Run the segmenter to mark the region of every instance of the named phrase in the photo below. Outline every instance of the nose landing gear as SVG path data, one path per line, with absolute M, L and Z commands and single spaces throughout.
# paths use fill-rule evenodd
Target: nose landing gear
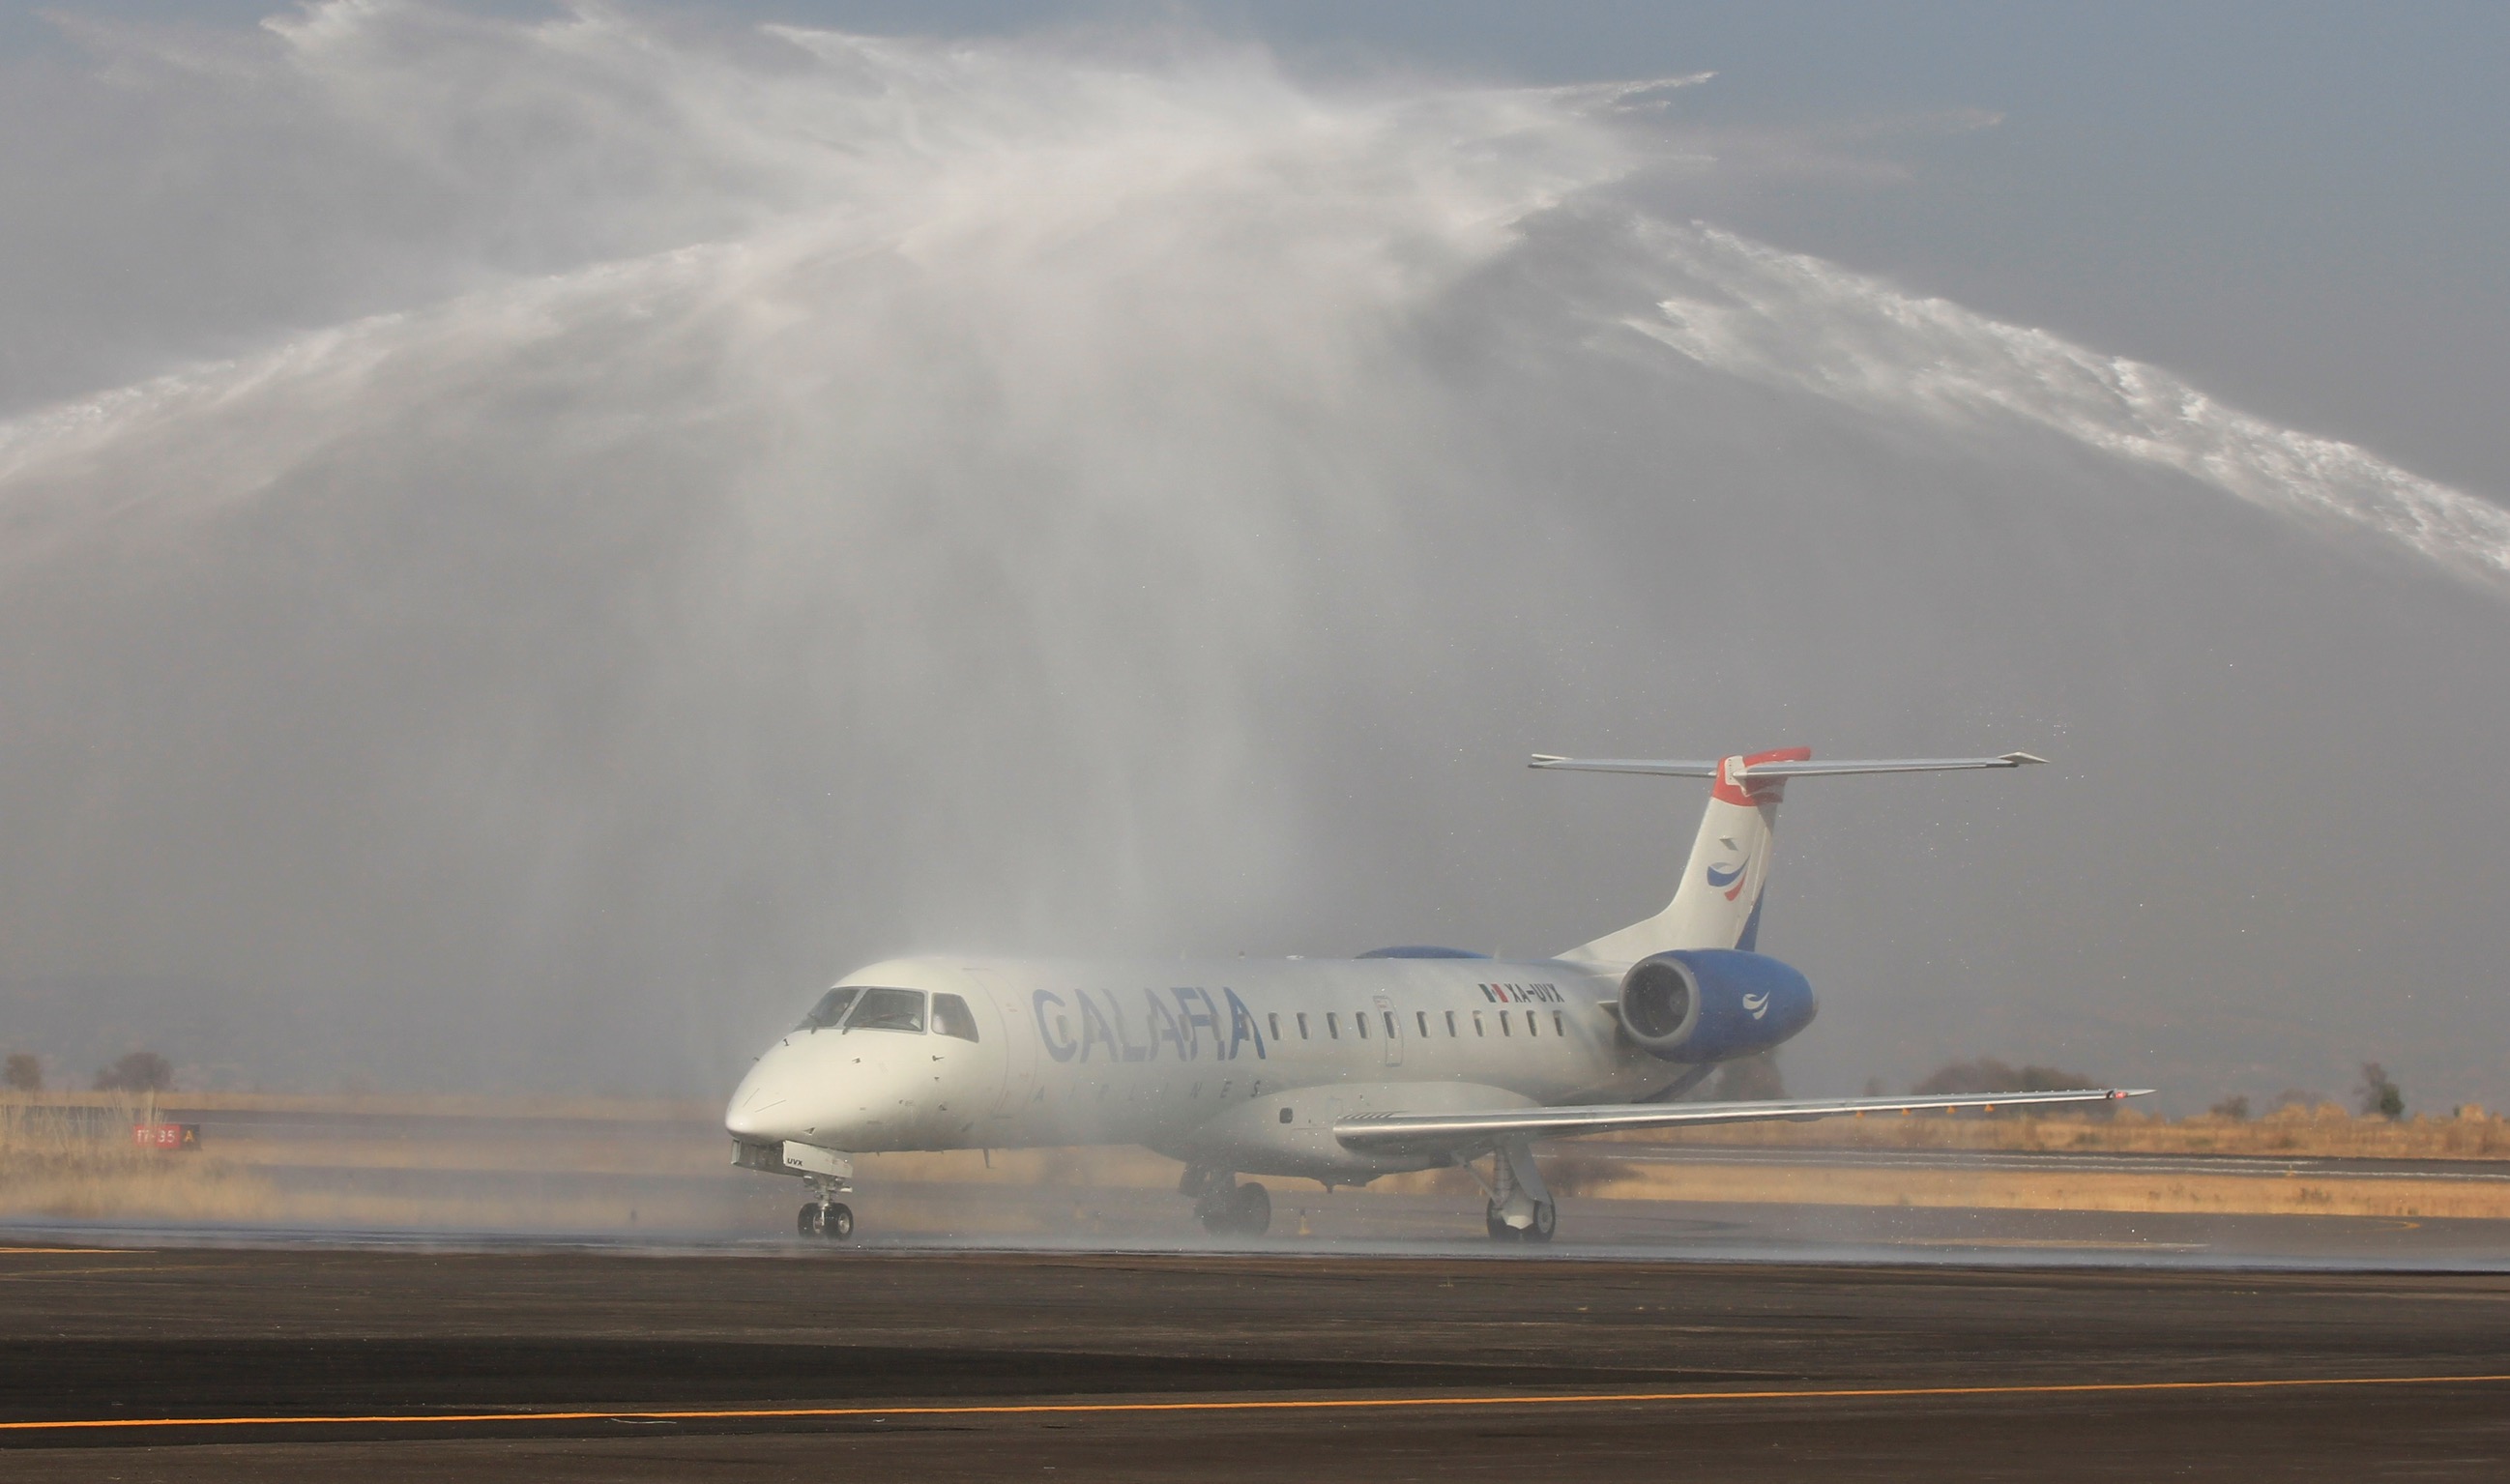
M 817 1237 L 833 1241 L 850 1240 L 855 1232 L 855 1218 L 850 1206 L 837 1199 L 838 1195 L 851 1192 L 850 1182 L 845 1179 L 814 1173 L 808 1177 L 815 1193 L 814 1201 L 801 1207 L 797 1217 L 797 1232 L 805 1237 Z
M 806 1237 L 818 1237 L 836 1241 L 851 1239 L 855 1227 L 854 1214 L 849 1206 L 841 1202 L 814 1203 L 801 1206 L 797 1220 L 797 1228 L 800 1235 Z

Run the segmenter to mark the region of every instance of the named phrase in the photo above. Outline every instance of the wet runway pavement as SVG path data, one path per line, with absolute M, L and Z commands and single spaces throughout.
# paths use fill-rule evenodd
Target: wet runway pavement
M 1558 1261 L 1471 1250 L 1417 1254 L 849 1250 L 772 1242 L 700 1252 L 624 1250 L 124 1246 L 55 1240 L 0 1252 L 0 1422 L 112 1424 L 0 1428 L 0 1476 L 41 1479 L 400 1479 L 1259 1478 L 1899 1479 L 2498 1479 L 2510 1476 L 2510 1277 L 2485 1275 L 1621 1261 Z
M 1550 1260 L 2114 1266 L 2473 1272 L 2510 1272 L 2510 1221 L 1652 1200 L 1563 1197 L 1559 1240 L 1541 1251 Z M 871 1251 L 975 1250 L 1191 1255 L 1228 1250 L 1322 1256 L 1424 1256 L 1477 1260 L 1493 1256 L 1476 1199 L 1442 1195 L 1278 1190 L 1269 1237 L 1214 1240 L 1196 1225 L 1189 1202 L 1166 1189 L 869 1182 L 851 1199 L 860 1220 L 854 1245 Z M 794 1188 L 753 1176 L 729 1183 L 740 1198 L 704 1224 L 681 1228 L 622 1223 L 575 1230 L 169 1225 L 39 1218 L 0 1221 L 0 1246 L 169 1244 L 181 1246 L 591 1247 L 632 1252 L 773 1253 L 790 1248 Z

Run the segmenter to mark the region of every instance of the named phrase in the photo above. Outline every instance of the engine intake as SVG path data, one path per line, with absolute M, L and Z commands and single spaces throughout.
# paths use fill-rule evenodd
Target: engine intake
M 1768 956 L 1734 950 L 1698 949 L 1659 953 L 1635 964 L 1624 976 L 1619 1003 L 1620 1022 L 1630 1039 L 1649 1053 L 1664 1060 L 1692 1064 L 1728 1060 L 1771 1048 L 1802 1031 L 1813 1018 L 1818 1007 L 1806 978 L 1794 968 Z

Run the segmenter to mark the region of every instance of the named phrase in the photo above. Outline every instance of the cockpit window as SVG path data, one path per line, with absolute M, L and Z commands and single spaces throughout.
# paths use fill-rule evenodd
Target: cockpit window
M 923 992 L 896 988 L 870 988 L 864 990 L 845 1025 L 845 1030 L 884 1030 L 922 1033 L 925 1029 L 925 996 Z
M 974 1018 L 966 1001 L 956 994 L 935 993 L 932 998 L 932 1028 L 935 1033 L 975 1043 L 980 1039 Z
M 859 986 L 842 986 L 828 990 L 806 1015 L 795 1029 L 799 1031 L 813 1031 L 837 1025 L 861 992 Z

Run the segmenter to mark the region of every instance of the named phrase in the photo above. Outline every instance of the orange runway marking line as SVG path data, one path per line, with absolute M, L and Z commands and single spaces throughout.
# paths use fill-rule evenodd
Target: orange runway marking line
M 75 1275 L 156 1274 L 206 1270 L 211 1265 L 156 1264 L 124 1264 L 115 1266 L 56 1268 L 40 1267 L 0 1272 L 0 1282 L 39 1282 L 57 1277 Z
M 1804 1389 L 1744 1391 L 1688 1391 L 1212 1401 L 871 1406 L 828 1408 L 554 1411 L 513 1411 L 494 1413 L 103 1419 L 0 1422 L 0 1431 L 258 1427 L 377 1426 L 598 1421 L 712 1421 L 1242 1412 L 1263 1411 L 1388 1410 L 1536 1405 L 2076 1395 L 2491 1384 L 2510 1383 L 2510 1373 L 2406 1377 L 2369 1377 L 1912 1388 Z

